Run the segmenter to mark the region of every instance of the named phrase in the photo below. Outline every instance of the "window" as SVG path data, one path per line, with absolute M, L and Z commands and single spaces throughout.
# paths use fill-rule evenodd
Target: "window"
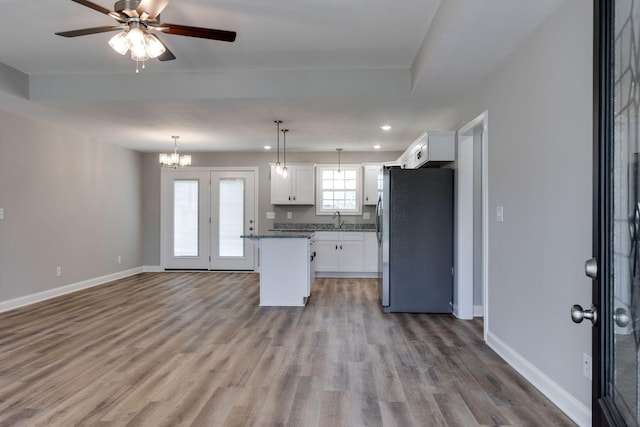
M 362 198 L 361 165 L 341 165 L 339 172 L 337 165 L 318 165 L 316 172 L 317 173 L 316 180 L 317 185 L 316 198 L 316 214 L 321 215 L 331 215 L 338 211 L 342 214 L 360 215 L 362 212 Z

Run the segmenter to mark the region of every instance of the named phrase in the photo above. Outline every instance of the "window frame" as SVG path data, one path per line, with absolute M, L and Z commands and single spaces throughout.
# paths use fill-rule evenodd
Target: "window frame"
M 362 215 L 363 207 L 363 179 L 362 164 L 341 164 L 340 167 L 341 171 L 352 170 L 356 171 L 356 209 L 348 210 L 339 210 L 341 215 Z M 336 211 L 336 209 L 323 209 L 322 199 L 323 185 L 322 175 L 324 171 L 337 171 L 338 167 L 338 164 L 318 164 L 316 167 L 316 215 L 333 215 Z

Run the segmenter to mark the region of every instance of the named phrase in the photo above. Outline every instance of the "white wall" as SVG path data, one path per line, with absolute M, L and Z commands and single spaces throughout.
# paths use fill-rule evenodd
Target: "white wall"
M 592 2 L 581 0 L 567 0 L 563 6 L 540 27 L 535 35 L 482 85 L 440 123 L 440 127 L 458 129 L 488 109 L 489 245 L 489 342 L 527 370 L 530 379 L 540 380 L 543 387 L 557 388 L 556 402 L 577 419 L 588 414 L 591 397 L 591 382 L 582 375 L 582 353 L 592 354 L 589 324 L 575 325 L 569 319 L 569 309 L 572 304 L 590 305 L 591 299 L 591 282 L 584 276 L 584 261 L 591 256 L 592 102 Z M 496 223 L 495 218 L 496 206 L 504 206 L 504 223 Z
M 10 300 L 142 266 L 141 223 L 141 157 L 139 153 L 116 146 L 97 144 L 84 137 L 60 128 L 0 110 L 0 208 L 4 208 L 4 219 L 0 221 L 0 302 Z M 62 267 L 62 277 L 56 277 L 57 266 Z M 117 255 L 122 256 L 122 264 L 117 263 Z

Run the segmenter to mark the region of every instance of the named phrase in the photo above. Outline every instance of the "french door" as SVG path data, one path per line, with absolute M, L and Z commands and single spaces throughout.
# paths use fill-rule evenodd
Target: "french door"
M 163 236 L 162 243 L 163 265 L 164 269 L 215 270 L 254 270 L 255 249 L 248 239 L 239 238 L 243 235 L 253 233 L 256 229 L 255 171 L 222 169 L 206 170 L 190 169 L 176 170 L 164 169 L 163 174 L 163 203 L 162 208 Z
M 594 278 L 593 307 L 589 311 L 593 324 L 593 426 L 640 426 L 640 176 L 640 0 L 595 0 L 594 45 L 594 260 L 588 273 Z

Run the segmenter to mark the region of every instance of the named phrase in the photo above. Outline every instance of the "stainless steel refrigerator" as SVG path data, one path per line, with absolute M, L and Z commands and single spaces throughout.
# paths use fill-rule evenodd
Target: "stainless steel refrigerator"
M 442 168 L 403 169 L 396 167 L 384 167 L 383 172 L 383 187 L 376 211 L 376 222 L 379 245 L 379 261 L 382 274 L 379 285 L 380 298 L 384 312 L 438 313 L 452 313 L 453 285 L 453 170 Z

